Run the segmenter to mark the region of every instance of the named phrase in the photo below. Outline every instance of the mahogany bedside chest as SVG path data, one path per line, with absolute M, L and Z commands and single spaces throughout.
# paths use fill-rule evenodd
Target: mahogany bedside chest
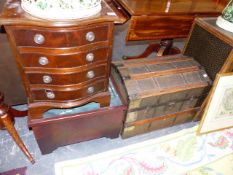
M 120 17 L 115 13 L 105 1 L 102 2 L 102 9 L 101 13 L 93 17 L 85 19 L 74 20 L 52 21 L 36 18 L 23 11 L 19 0 L 6 1 L 6 3 L 0 18 L 0 24 L 4 26 L 10 43 L 15 55 L 17 64 L 27 93 L 29 109 L 29 114 L 30 118 L 35 119 L 41 118 L 42 114 L 46 111 L 52 108 L 68 108 L 77 106 L 94 101 L 100 103 L 101 106 L 108 106 L 110 101 L 110 95 L 108 91 L 112 44 L 112 35 L 114 22 L 122 22 Z
M 7 0 L 0 16 L 0 25 L 4 27 L 14 54 L 27 95 L 28 107 L 29 125 L 33 130 L 42 152 L 46 153 L 50 152 L 58 146 L 95 138 L 102 136 L 112 136 L 116 137 L 119 133 L 121 128 L 123 117 L 123 111 L 109 111 L 120 114 L 121 118 L 114 114 L 109 117 L 101 112 L 94 116 L 86 114 L 84 116 L 89 115 L 84 119 L 76 115 L 71 119 L 67 116 L 64 121 L 55 126 L 47 124 L 42 125 L 48 121 L 43 118 L 43 114 L 51 109 L 69 109 L 85 105 L 92 102 L 98 102 L 105 112 L 109 108 L 111 97 L 112 96 L 109 92 L 110 67 L 112 50 L 112 39 L 114 23 L 123 23 L 126 19 L 124 14 L 109 0 L 102 0 L 102 9 L 100 13 L 92 17 L 74 20 L 45 20 L 31 16 L 22 9 L 20 0 Z M 62 133 L 67 132 L 63 140 L 61 135 L 59 143 L 57 138 L 52 141 L 51 136 L 62 134 Z M 61 117 L 47 120 L 54 122 L 61 121 Z M 75 136 L 71 133 L 77 133 L 78 130 L 79 134 Z M 99 119 L 105 126 L 101 126 L 101 122 L 97 122 Z M 80 135 L 80 127 L 84 133 Z M 72 130 L 66 131 L 71 125 Z M 40 133 L 46 130 L 43 127 L 47 128 L 46 133 Z M 76 121 L 81 119 L 81 123 Z

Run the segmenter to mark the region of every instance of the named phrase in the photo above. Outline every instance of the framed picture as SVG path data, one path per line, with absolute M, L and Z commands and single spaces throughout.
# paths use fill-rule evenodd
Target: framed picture
M 217 75 L 212 88 L 210 92 L 210 95 L 205 109 L 203 113 L 202 119 L 200 123 L 199 127 L 197 131 L 197 134 L 205 134 L 211 132 L 228 128 L 233 127 L 233 73 L 226 73 L 222 74 L 217 74 Z

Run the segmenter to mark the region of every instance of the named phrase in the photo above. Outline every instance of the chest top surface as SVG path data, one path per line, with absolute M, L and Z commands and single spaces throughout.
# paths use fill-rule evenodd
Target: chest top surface
M 119 13 L 116 9 L 117 8 L 114 9 L 111 4 L 111 1 L 107 0 L 102 0 L 101 5 L 102 5 L 102 9 L 100 13 L 94 16 L 87 18 L 67 20 L 46 20 L 34 17 L 24 11 L 21 6 L 21 1 L 19 0 L 6 0 L 6 2 L 0 15 L 0 25 L 32 25 L 48 27 L 71 27 L 73 26 L 82 25 L 101 22 L 106 22 L 123 23 L 125 20 Z
M 117 0 L 131 15 L 144 15 L 167 14 L 184 14 L 207 13 L 212 13 L 221 12 L 225 6 L 227 2 L 223 1 L 209 0 L 172 0 L 174 1 L 168 0 L 121 0 Z

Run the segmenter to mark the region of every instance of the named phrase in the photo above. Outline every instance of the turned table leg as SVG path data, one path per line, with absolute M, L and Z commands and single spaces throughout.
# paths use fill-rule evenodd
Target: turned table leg
M 121 58 L 125 60 L 130 59 L 136 59 L 148 57 L 150 55 L 154 52 L 155 52 L 157 56 L 159 56 L 172 55 L 181 53 L 181 52 L 178 48 L 173 46 L 173 39 L 163 39 L 159 42 L 161 43 L 152 44 L 148 44 L 150 45 L 145 49 L 143 53 L 137 56 L 124 56 Z
M 8 129 L 7 130 L 10 134 L 16 143 L 22 151 L 30 161 L 30 162 L 34 164 L 35 162 L 33 158 L 29 152 L 21 139 L 18 134 L 15 128 L 13 122 L 14 124 L 14 115 L 13 117 L 11 113 L 16 114 L 22 114 L 21 112 L 17 113 L 16 111 L 18 110 L 10 110 L 11 108 L 3 103 L 3 95 L 0 91 L 0 129 L 4 128 Z M 15 112 L 12 112 L 13 111 Z

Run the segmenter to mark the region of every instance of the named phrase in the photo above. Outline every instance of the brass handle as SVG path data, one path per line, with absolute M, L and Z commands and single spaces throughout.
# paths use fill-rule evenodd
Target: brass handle
M 43 78 L 43 82 L 46 83 L 51 83 L 52 81 L 52 77 L 48 75 L 44 75 Z
M 95 37 L 95 34 L 92 32 L 88 32 L 86 35 L 86 40 L 90 42 L 94 41 Z
M 86 61 L 91 62 L 94 60 L 94 54 L 92 53 L 88 53 L 86 56 Z
M 45 93 L 47 94 L 46 95 L 48 99 L 54 99 L 55 97 L 55 96 L 54 92 L 50 91 L 49 91 Z
M 95 75 L 94 71 L 88 71 L 86 76 L 88 76 L 86 77 L 90 79 L 95 77 Z
M 44 66 L 45 64 L 46 66 L 49 62 L 47 57 L 43 57 L 43 56 L 39 58 L 39 64 Z
M 35 34 L 34 38 L 34 42 L 37 44 L 43 44 L 45 41 L 45 37 L 41 34 Z
M 208 75 L 205 73 L 201 75 L 205 78 L 208 78 Z
M 92 94 L 94 91 L 94 87 L 88 87 L 87 92 L 88 94 Z

